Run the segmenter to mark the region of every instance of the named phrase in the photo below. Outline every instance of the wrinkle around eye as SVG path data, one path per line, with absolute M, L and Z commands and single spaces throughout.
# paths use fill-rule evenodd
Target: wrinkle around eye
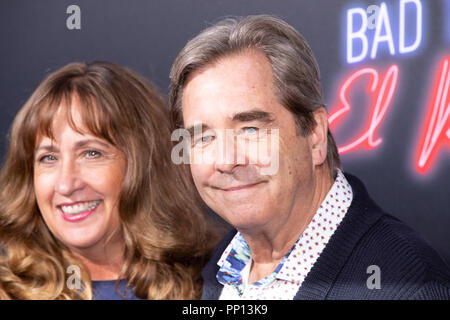
M 192 147 L 201 147 L 207 145 L 213 141 L 214 137 L 213 135 L 207 135 L 209 136 L 204 136 L 194 139 L 193 138 Z
M 47 164 L 55 162 L 57 159 L 54 155 L 48 154 L 44 155 L 40 155 L 37 157 L 36 158 L 36 162 L 38 163 Z M 54 159 L 49 159 L 49 158 L 53 158 Z
M 101 152 L 97 150 L 88 150 L 83 153 L 86 158 L 91 159 L 96 159 L 102 156 L 103 155 L 102 152 Z M 92 155 L 92 153 L 95 153 L 95 155 Z

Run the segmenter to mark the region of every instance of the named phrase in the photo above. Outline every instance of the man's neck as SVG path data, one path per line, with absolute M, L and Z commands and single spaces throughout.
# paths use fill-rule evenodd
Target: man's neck
M 322 168 L 316 171 L 313 181 L 313 185 L 309 194 L 298 196 L 292 208 L 287 220 L 275 228 L 272 226 L 269 228 L 248 232 L 241 230 L 240 231 L 249 246 L 252 257 L 252 264 L 249 277 L 249 283 L 257 281 L 271 274 L 284 257 L 289 251 L 306 228 L 312 219 L 334 183 L 328 171 Z

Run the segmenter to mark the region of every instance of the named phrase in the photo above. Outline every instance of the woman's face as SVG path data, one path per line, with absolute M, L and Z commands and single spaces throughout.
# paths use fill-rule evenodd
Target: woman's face
M 79 251 L 105 248 L 106 242 L 115 235 L 120 226 L 120 219 L 118 209 L 118 199 L 124 177 L 126 165 L 126 160 L 122 152 L 104 140 L 89 134 L 80 134 L 71 128 L 61 108 L 54 120 L 53 131 L 55 140 L 45 137 L 39 137 L 35 150 L 34 165 L 34 187 L 38 206 L 45 222 L 53 235 L 70 248 Z M 77 99 L 73 99 L 72 116 L 76 124 L 83 132 L 87 132 L 81 123 L 81 118 L 78 112 Z

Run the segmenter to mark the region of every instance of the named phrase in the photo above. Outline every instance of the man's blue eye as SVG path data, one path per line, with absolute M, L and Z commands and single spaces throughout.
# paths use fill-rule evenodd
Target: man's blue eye
M 201 138 L 201 142 L 206 143 L 204 142 L 209 142 L 212 138 L 212 136 L 205 136 Z
M 252 134 L 257 133 L 258 129 L 259 128 L 253 127 L 247 127 L 245 128 L 244 129 L 245 133 L 247 133 Z
M 195 146 L 209 143 L 210 142 L 211 142 L 214 137 L 215 136 L 209 135 L 207 136 L 202 136 L 193 140 L 193 144 L 191 145 Z

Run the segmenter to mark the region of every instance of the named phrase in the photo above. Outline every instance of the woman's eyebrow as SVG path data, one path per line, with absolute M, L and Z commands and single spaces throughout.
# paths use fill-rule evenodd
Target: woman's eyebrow
M 90 144 L 97 144 L 105 148 L 109 148 L 111 147 L 110 144 L 107 143 L 97 139 L 85 139 L 83 140 L 77 141 L 75 144 L 75 148 L 82 148 Z
M 105 148 L 109 148 L 111 147 L 108 143 L 101 141 L 97 139 L 85 139 L 78 141 L 74 144 L 76 149 L 82 148 L 90 144 L 97 144 Z M 55 152 L 59 151 L 59 148 L 53 144 L 44 144 L 46 145 L 41 145 L 37 148 L 35 149 L 35 153 L 36 153 L 42 150 L 49 152 Z
M 232 116 L 232 121 L 235 122 L 242 122 L 259 121 L 267 124 L 273 122 L 274 120 L 273 114 L 265 111 L 259 110 L 252 110 L 248 111 L 242 112 L 237 113 Z
M 40 151 L 43 150 L 49 152 L 53 152 L 58 151 L 58 149 L 55 145 L 51 144 L 49 145 L 41 145 L 37 148 L 35 150 L 35 154 Z

